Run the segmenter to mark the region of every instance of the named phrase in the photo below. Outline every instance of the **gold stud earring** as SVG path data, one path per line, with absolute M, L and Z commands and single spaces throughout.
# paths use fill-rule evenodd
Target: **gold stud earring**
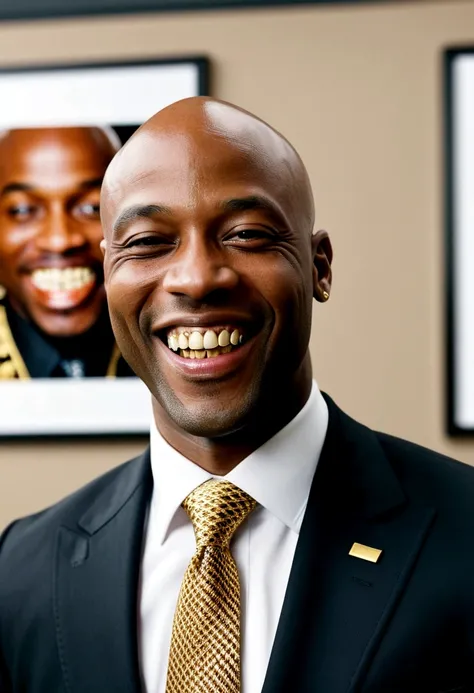
M 329 298 L 329 293 L 327 291 L 323 291 L 322 294 L 324 302 L 325 300 L 326 302 Z

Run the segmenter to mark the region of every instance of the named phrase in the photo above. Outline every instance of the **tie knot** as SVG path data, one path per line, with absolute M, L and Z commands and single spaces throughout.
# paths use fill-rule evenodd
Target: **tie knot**
M 238 527 L 256 506 L 256 501 L 243 491 L 228 481 L 209 480 L 198 487 L 184 500 L 183 507 L 187 513 L 194 527 L 197 547 L 216 545 L 228 547 L 234 533 Z

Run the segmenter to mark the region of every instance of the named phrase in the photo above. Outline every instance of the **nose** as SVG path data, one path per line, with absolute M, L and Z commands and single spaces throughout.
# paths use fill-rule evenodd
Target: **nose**
M 173 259 L 173 264 L 169 266 L 163 281 L 163 288 L 170 293 L 185 295 L 197 301 L 201 301 L 214 292 L 229 291 L 235 288 L 239 281 L 238 273 L 230 266 L 223 252 L 204 239 L 195 239 L 187 242 L 182 242 L 181 247 L 177 250 Z
M 36 238 L 36 244 L 39 250 L 44 252 L 65 254 L 69 251 L 83 248 L 88 242 L 86 237 L 77 222 L 71 218 L 66 208 L 61 204 L 51 206 L 45 219 L 41 231 Z

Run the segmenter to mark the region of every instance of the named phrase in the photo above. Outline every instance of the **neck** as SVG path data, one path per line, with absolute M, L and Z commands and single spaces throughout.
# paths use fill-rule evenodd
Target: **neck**
M 168 443 L 185 457 L 212 474 L 222 476 L 226 475 L 242 461 L 288 424 L 299 412 L 308 400 L 312 388 L 311 368 L 309 365 L 309 371 L 297 386 L 293 386 L 290 392 L 281 392 L 277 400 L 274 396 L 265 399 L 252 413 L 251 422 L 243 425 L 239 430 L 214 438 L 207 438 L 193 435 L 178 427 L 159 403 L 154 398 L 153 407 L 155 423 L 160 433 Z

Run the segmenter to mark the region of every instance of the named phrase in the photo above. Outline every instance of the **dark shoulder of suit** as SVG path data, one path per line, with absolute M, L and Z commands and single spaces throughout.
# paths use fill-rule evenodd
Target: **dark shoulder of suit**
M 60 635 L 57 630 L 59 602 L 63 598 L 59 593 L 55 573 L 59 554 L 70 549 L 72 553 L 67 556 L 67 566 L 73 572 L 86 564 L 89 538 L 104 524 L 112 527 L 116 516 L 127 516 L 128 507 L 133 506 L 134 533 L 141 535 L 152 484 L 148 450 L 143 455 L 112 470 L 46 510 L 12 523 L 4 532 L 0 540 L 0 693 L 21 691 L 53 693 L 66 691 L 67 672 L 62 668 Z M 87 613 L 81 613 L 89 622 L 90 630 L 87 640 L 91 647 L 95 647 L 93 608 Z M 116 574 L 110 576 L 110 592 L 120 577 Z M 76 596 L 72 593 L 66 597 L 76 602 Z M 78 616 L 83 607 L 77 599 Z M 111 618 L 110 627 L 115 627 Z

